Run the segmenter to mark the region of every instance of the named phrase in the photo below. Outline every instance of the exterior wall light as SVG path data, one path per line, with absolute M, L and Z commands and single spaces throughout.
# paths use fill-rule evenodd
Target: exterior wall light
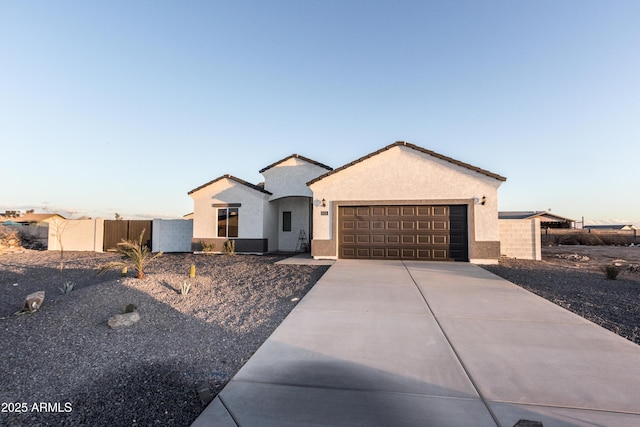
M 323 198 L 321 202 L 321 206 L 324 207 L 326 207 L 326 200 Z

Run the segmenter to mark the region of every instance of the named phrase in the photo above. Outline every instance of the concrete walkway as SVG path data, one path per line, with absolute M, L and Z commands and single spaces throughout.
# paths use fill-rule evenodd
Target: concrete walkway
M 512 426 L 522 419 L 540 421 L 545 426 L 640 426 L 640 347 L 476 266 L 463 263 L 446 263 L 338 260 L 193 424 L 193 426 L 284 426 L 293 425 L 334 426 Z

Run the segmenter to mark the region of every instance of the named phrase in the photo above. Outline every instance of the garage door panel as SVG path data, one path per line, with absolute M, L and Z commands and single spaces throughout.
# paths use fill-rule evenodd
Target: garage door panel
M 369 216 L 369 208 L 367 207 L 360 207 L 356 208 L 356 216 Z
M 441 250 L 437 249 L 432 251 L 433 257 L 434 259 L 439 260 L 446 260 L 447 258 L 447 251 L 445 250 Z
M 448 244 L 448 241 L 447 236 L 443 235 L 433 235 L 432 238 L 432 244 L 437 245 L 444 245 Z
M 385 210 L 387 210 L 387 216 L 400 216 L 400 208 L 398 207 L 389 207 Z
M 433 215 L 436 216 L 447 216 L 449 215 L 449 211 L 448 207 L 444 206 L 434 206 L 433 209 Z
M 417 243 L 421 245 L 428 245 L 432 243 L 432 236 L 430 235 L 418 235 L 417 238 Z
M 373 248 L 371 251 L 371 257 L 373 258 L 380 259 L 384 259 L 385 257 L 385 249 L 383 248 Z
M 416 242 L 416 236 L 412 235 L 403 235 L 402 234 L 401 239 L 402 244 L 409 244 L 414 245 Z
M 402 249 L 401 250 L 401 255 L 402 259 L 415 259 L 416 255 L 416 249 L 404 248 Z
M 468 260 L 467 205 L 456 206 L 417 205 L 415 206 L 372 206 L 338 207 L 339 256 L 343 258 L 436 260 Z
M 375 216 L 384 216 L 386 211 L 386 208 L 384 207 L 375 207 L 375 206 L 371 208 L 372 215 Z
M 416 227 L 416 223 L 413 221 L 402 221 L 401 224 L 403 230 L 414 230 Z
M 432 229 L 435 230 L 447 230 L 448 228 L 448 223 L 445 221 L 433 221 L 432 224 Z
M 418 221 L 417 224 L 417 228 L 420 230 L 430 230 L 431 228 L 431 222 L 429 221 Z
M 370 242 L 370 236 L 365 234 L 360 234 L 359 236 L 358 234 L 356 240 L 358 244 L 369 244 Z
M 420 260 L 428 260 L 432 259 L 431 251 L 427 249 L 419 249 L 417 252 L 417 259 Z
M 355 252 L 355 248 L 347 247 L 343 247 L 342 246 L 341 251 L 342 258 L 355 258 L 356 253 Z
M 349 217 L 354 217 L 355 215 L 355 208 L 349 207 L 342 207 L 341 210 L 342 216 L 346 218 Z
M 397 248 L 387 248 L 386 252 L 387 258 L 397 259 L 400 258 L 400 250 Z
M 351 244 L 355 243 L 356 241 L 356 235 L 352 234 L 343 234 L 342 237 L 342 243 Z
M 417 216 L 431 216 L 432 214 L 432 208 L 428 206 L 418 206 L 417 209 Z
M 357 220 L 356 226 L 358 230 L 368 230 L 370 227 L 370 223 L 369 221 L 365 221 L 359 220 L 358 222 Z
M 357 248 L 356 250 L 356 254 L 357 258 L 370 258 L 370 249 L 368 248 Z
M 407 216 L 414 217 L 415 215 L 415 208 L 413 207 L 402 207 L 401 210 L 403 216 Z

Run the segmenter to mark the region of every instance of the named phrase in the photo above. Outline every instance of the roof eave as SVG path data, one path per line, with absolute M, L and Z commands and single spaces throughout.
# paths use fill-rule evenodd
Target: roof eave
M 301 155 L 295 153 L 276 162 L 275 162 L 268 166 L 260 170 L 259 173 L 262 173 L 292 158 L 296 158 L 304 161 L 311 164 L 321 167 L 330 171 L 334 170 L 331 167 Z
M 307 187 L 308 186 L 325 178 L 348 168 L 356 164 L 382 153 L 396 146 L 405 146 L 439 159 L 471 170 L 482 174 L 503 182 L 507 179 L 500 175 L 491 172 L 437 153 L 404 141 L 398 141 L 380 149 L 342 166 L 324 174 L 306 183 Z
M 190 191 L 186 194 L 190 195 L 215 183 L 223 179 L 228 179 L 238 183 L 246 186 L 254 190 L 265 194 L 272 195 L 272 193 L 258 186 L 241 179 L 229 174 L 225 174 Z

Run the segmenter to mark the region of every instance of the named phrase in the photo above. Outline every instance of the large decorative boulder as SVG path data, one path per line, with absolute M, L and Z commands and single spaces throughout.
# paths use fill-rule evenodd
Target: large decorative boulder
M 137 311 L 133 311 L 127 313 L 115 315 L 108 319 L 108 324 L 112 329 L 116 329 L 128 327 L 132 326 L 140 320 L 140 316 Z
M 25 300 L 22 307 L 22 312 L 28 312 L 32 313 L 38 310 L 42 305 L 44 301 L 45 295 L 45 291 L 39 291 L 28 295 Z

